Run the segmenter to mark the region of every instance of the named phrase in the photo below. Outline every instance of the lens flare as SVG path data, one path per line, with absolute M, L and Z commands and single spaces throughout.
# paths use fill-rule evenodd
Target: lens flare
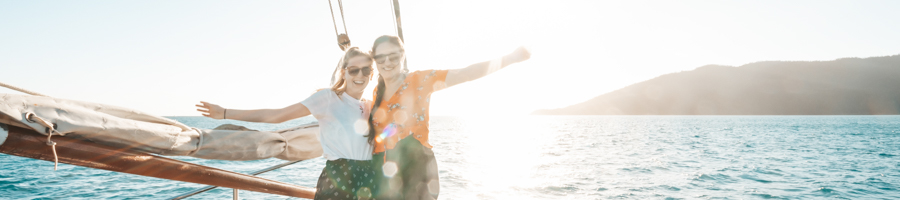
M 438 194 L 440 189 L 438 180 L 433 179 L 428 182 L 427 187 L 430 194 L 434 195 Z
M 396 174 L 398 170 L 398 166 L 394 162 L 390 161 L 383 163 L 383 172 L 385 177 L 392 177 Z
M 385 127 L 380 135 L 376 138 L 379 142 L 382 141 L 386 138 L 392 136 L 397 133 L 397 128 L 395 124 L 393 122 Z
M 364 135 L 368 134 L 368 121 L 367 121 L 364 119 L 358 119 L 354 124 L 354 132 L 355 132 L 360 135 Z
M 372 190 L 367 187 L 361 187 L 359 191 L 356 193 L 359 200 L 360 199 L 368 199 L 372 197 Z
M 407 119 L 408 120 L 408 113 L 401 110 L 400 110 L 396 112 L 395 112 L 393 116 L 396 123 L 397 122 L 402 124 L 406 124 Z

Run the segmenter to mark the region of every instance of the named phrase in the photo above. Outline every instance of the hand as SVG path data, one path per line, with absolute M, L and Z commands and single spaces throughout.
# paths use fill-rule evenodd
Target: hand
M 226 117 L 224 112 L 226 112 L 224 108 L 218 105 L 209 103 L 207 102 L 201 101 L 201 104 L 197 104 L 196 107 L 198 107 L 197 111 L 201 112 L 202 115 L 208 117 L 215 119 L 223 119 Z
M 510 61 L 512 62 L 510 63 L 515 63 L 524 61 L 530 59 L 531 55 L 531 53 L 529 49 L 523 46 L 520 46 L 515 50 L 511 53 L 506 56 L 509 62 Z

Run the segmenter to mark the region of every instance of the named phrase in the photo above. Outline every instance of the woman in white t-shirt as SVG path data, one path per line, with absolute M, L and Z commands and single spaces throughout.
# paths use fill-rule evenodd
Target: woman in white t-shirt
M 280 123 L 312 114 L 318 121 L 320 128 L 319 138 L 323 151 L 323 156 L 328 160 L 322 172 L 316 187 L 315 199 L 345 199 L 370 198 L 375 185 L 373 181 L 374 175 L 374 170 L 371 166 L 372 153 L 373 148 L 365 136 L 368 132 L 367 120 L 371 109 L 369 101 L 361 98 L 363 92 L 372 77 L 373 67 L 373 57 L 355 46 L 346 51 L 339 65 L 340 75 L 330 89 L 321 89 L 306 99 L 293 105 L 279 109 L 265 109 L 249 110 L 227 109 L 217 105 L 201 101 L 197 106 L 199 111 L 205 116 L 216 119 L 228 119 L 252 122 Z

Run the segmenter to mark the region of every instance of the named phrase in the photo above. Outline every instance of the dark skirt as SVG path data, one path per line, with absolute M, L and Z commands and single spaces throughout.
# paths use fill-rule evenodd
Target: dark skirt
M 328 160 L 318 180 L 314 199 L 318 200 L 320 199 L 325 200 L 329 199 L 333 200 L 346 199 L 373 199 L 373 192 L 377 187 L 375 183 L 376 174 L 372 166 L 372 162 L 368 160 L 359 160 L 340 159 L 336 160 Z
M 433 152 L 430 148 L 425 147 L 417 140 L 412 137 L 406 137 L 398 142 L 394 149 L 386 150 L 386 157 L 384 152 L 373 155 L 373 166 L 376 170 L 376 174 L 381 174 L 376 179 L 378 187 L 375 193 L 377 199 L 437 199 L 439 194 L 440 187 L 437 164 Z

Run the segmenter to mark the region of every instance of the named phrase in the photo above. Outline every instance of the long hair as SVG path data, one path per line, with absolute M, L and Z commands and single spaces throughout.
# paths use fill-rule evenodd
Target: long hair
M 374 99 L 374 103 L 368 120 L 369 130 L 367 137 L 370 144 L 374 144 L 375 140 L 376 134 L 373 118 L 380 104 L 382 103 L 384 94 L 385 87 L 385 83 L 384 79 L 380 73 L 378 76 L 378 83 L 376 87 L 376 95 Z M 372 46 L 371 54 L 369 54 L 373 56 L 377 54 L 375 50 L 378 45 L 387 42 L 398 46 L 402 50 L 404 49 L 402 40 L 399 37 L 390 35 L 384 35 L 377 38 Z M 408 71 L 405 65 L 403 69 Z
M 346 90 L 346 81 L 344 77 L 345 71 L 349 64 L 349 60 L 357 56 L 365 56 L 371 59 L 373 59 L 370 54 L 361 50 L 357 47 L 351 47 L 345 51 L 345 53 L 338 65 L 338 66 L 333 75 L 333 80 L 336 76 L 338 81 L 333 81 L 333 86 L 332 84 L 331 90 L 335 92 L 339 98 Z

